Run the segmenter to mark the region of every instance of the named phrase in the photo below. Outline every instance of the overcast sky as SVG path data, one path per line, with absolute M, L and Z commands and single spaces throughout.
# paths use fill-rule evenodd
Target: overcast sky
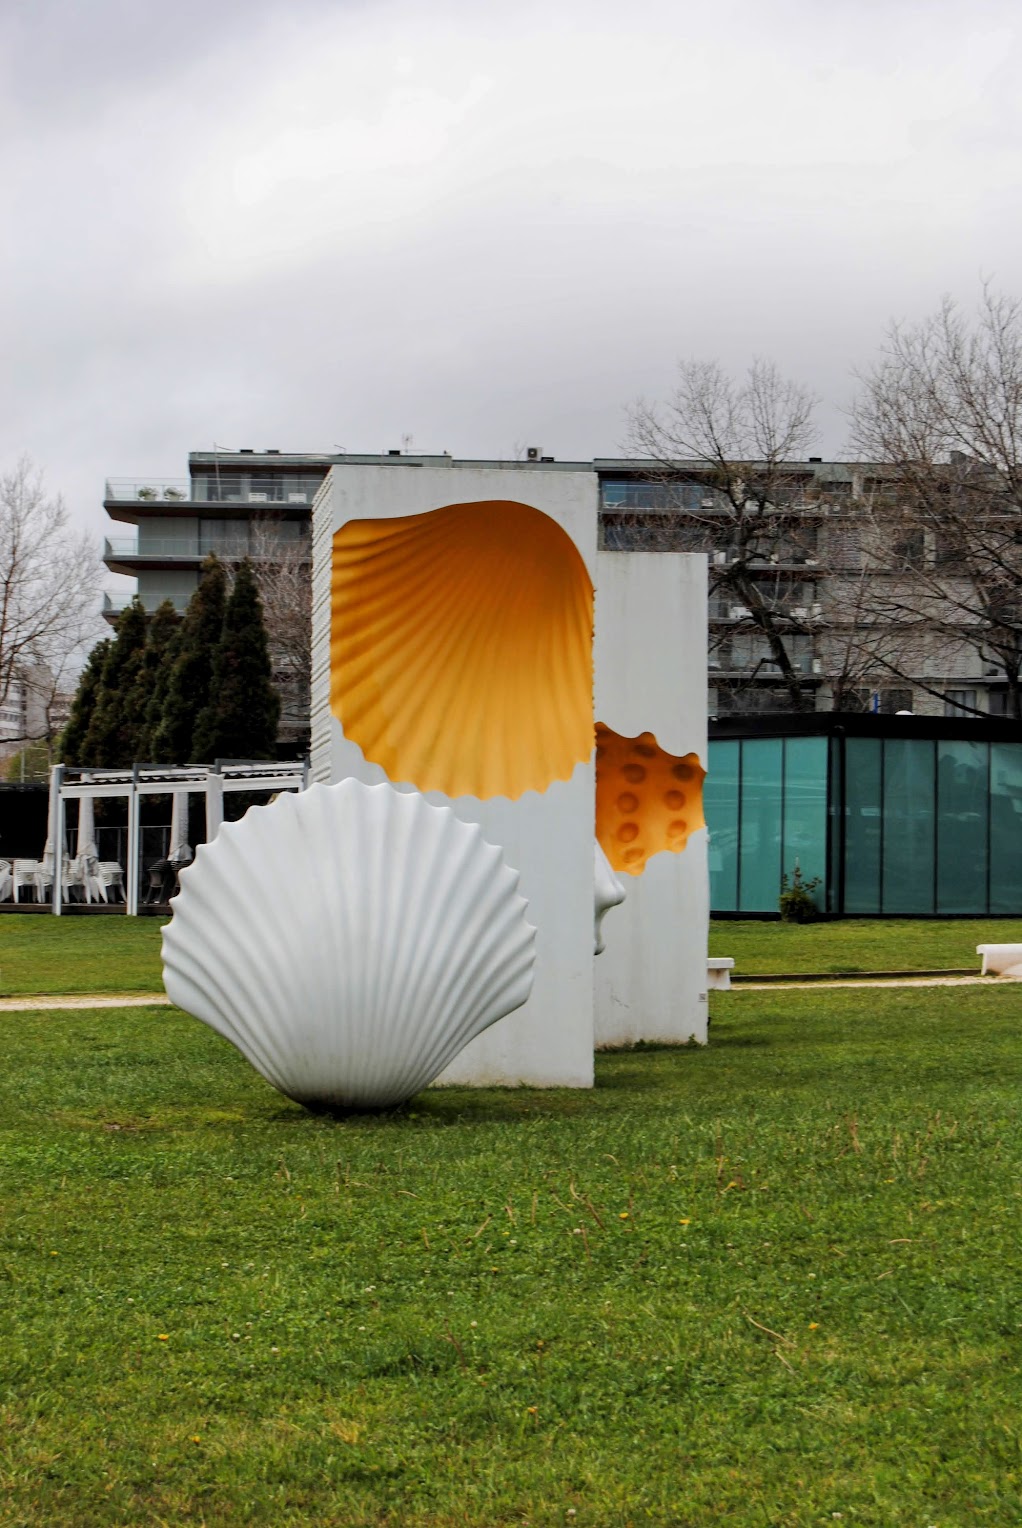
M 820 452 L 842 455 L 852 368 L 868 362 L 891 316 L 920 317 L 950 293 L 972 308 L 983 275 L 1022 295 L 1018 0 L 629 0 L 519 0 L 507 7 L 431 0 L 9 0 L 0 9 L 0 116 L 5 213 L 0 241 L 4 373 L 0 403 L 0 465 L 28 451 L 83 523 L 103 533 L 103 478 L 185 475 L 187 450 L 226 447 L 374 451 L 401 445 L 465 456 L 505 455 L 532 443 L 563 459 L 618 451 L 629 401 L 666 392 L 677 357 L 716 358 L 735 370 L 763 355 L 822 396 Z

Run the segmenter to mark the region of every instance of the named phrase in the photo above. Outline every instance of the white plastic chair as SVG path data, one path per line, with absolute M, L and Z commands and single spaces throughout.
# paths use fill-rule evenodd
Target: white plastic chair
M 118 861 L 110 862 L 96 861 L 95 889 L 99 898 L 104 902 L 111 900 L 107 894 L 111 891 L 116 891 L 121 901 L 125 900 L 123 870 Z
M 79 856 L 82 868 L 86 901 L 90 904 L 94 901 L 106 901 L 105 888 L 100 876 L 98 859 L 92 855 Z
M 5 859 L 0 859 L 0 902 L 12 895 L 13 881 L 11 862 Z
M 67 902 L 72 901 L 71 891 L 76 890 L 80 891 L 86 903 L 91 903 L 90 882 L 88 871 L 88 859 L 84 856 L 79 856 L 73 859 L 65 859 L 62 871 L 62 899 Z
M 21 901 L 20 893 L 23 887 L 31 887 L 34 893 L 37 892 L 37 878 L 42 869 L 41 861 L 33 859 L 14 859 L 12 869 L 13 899 L 16 903 Z
M 47 900 L 52 889 L 53 879 L 53 856 L 44 855 L 43 860 L 39 862 L 34 878 L 36 894 L 36 900 L 41 903 Z

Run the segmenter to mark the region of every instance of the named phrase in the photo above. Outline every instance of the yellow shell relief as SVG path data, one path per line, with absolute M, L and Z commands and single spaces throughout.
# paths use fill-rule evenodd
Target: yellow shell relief
M 584 561 L 570 537 L 551 517 L 515 501 L 478 501 L 399 518 L 349 521 L 332 538 L 331 708 L 349 738 L 395 782 L 456 796 L 517 798 L 526 790 L 542 791 L 590 758 L 593 734 L 592 687 L 593 589 Z
M 651 731 L 627 739 L 599 722 L 596 727 L 596 835 L 614 870 L 639 876 L 651 856 L 666 849 L 678 853 L 685 849 L 689 834 L 705 825 L 701 791 L 705 773 L 695 752 L 676 757 L 661 748 Z

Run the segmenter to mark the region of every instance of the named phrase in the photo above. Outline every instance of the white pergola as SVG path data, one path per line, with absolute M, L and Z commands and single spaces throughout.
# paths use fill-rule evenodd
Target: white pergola
M 119 797 L 127 798 L 127 859 L 125 892 L 126 914 L 134 917 L 138 912 L 140 828 L 140 806 L 142 797 L 182 792 L 201 793 L 205 797 L 207 842 L 215 837 L 223 821 L 223 799 L 226 792 L 304 790 L 308 783 L 308 762 L 216 761 L 211 766 L 157 766 L 135 765 L 127 769 L 78 769 L 59 764 L 51 768 L 48 838 L 53 851 L 52 912 L 60 917 L 63 905 L 63 852 L 67 801 Z

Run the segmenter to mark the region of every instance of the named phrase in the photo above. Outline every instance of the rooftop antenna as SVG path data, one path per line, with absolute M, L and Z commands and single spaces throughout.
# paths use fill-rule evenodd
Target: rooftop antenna
M 411 450 L 413 442 L 413 434 L 405 434 L 401 436 L 402 446 L 402 452 L 407 455 L 411 454 Z
M 218 453 L 220 449 L 215 441 L 213 444 L 214 454 L 214 467 L 216 487 L 216 499 L 218 503 L 222 502 L 221 497 L 221 491 L 219 461 Z

